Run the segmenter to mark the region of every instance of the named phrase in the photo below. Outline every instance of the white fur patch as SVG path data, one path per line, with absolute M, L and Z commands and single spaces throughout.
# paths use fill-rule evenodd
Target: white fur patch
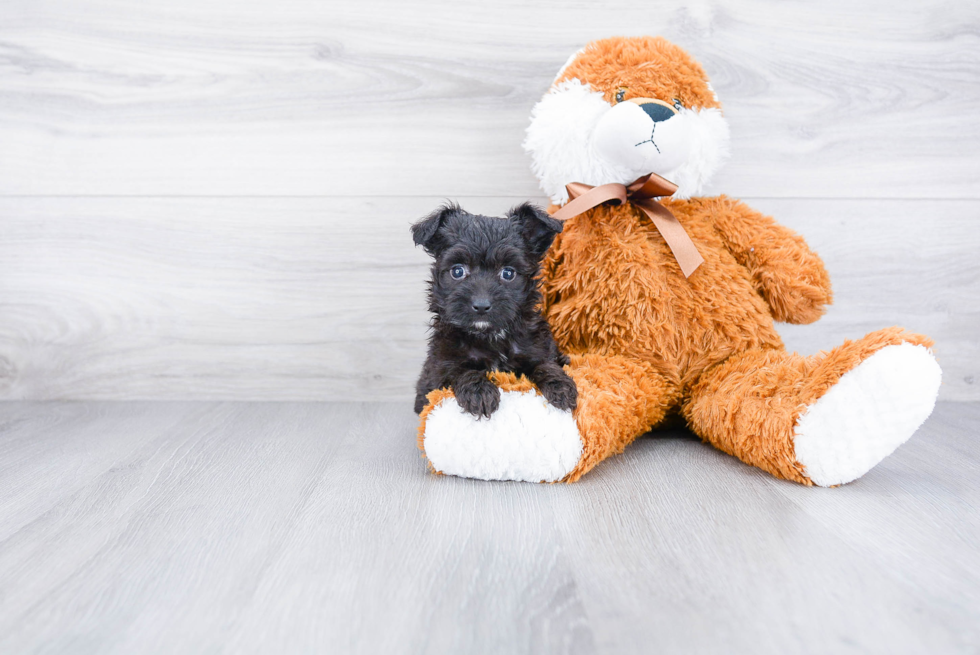
M 532 118 L 523 146 L 532 158 L 532 169 L 546 194 L 557 204 L 562 204 L 568 200 L 565 184 L 576 181 L 591 185 L 597 185 L 620 180 L 629 176 L 629 171 L 617 168 L 597 157 L 592 150 L 592 135 L 598 121 L 611 107 L 602 95 L 575 78 L 554 86 L 532 109 Z
M 579 80 L 571 79 L 554 86 L 532 110 L 532 116 L 523 146 L 532 157 L 532 169 L 545 193 L 558 205 L 568 200 L 565 184 L 576 181 L 595 186 L 612 182 L 626 184 L 647 173 L 657 172 L 678 185 L 677 198 L 688 198 L 699 194 L 729 154 L 729 129 L 720 109 L 683 109 L 670 121 L 684 124 L 684 131 L 689 137 L 687 160 L 672 171 L 652 171 L 650 162 L 643 160 L 610 161 L 598 154 L 594 145 L 594 137 L 598 123 L 613 108 L 601 94 Z
M 883 348 L 841 377 L 839 381 L 801 415 L 796 425 L 794 441 L 796 460 L 804 466 L 808 477 L 818 486 L 831 486 L 850 482 L 864 474 L 911 437 L 933 410 L 941 381 L 941 369 L 930 351 L 922 346 L 904 343 Z
M 709 181 L 730 156 L 730 132 L 728 124 L 720 109 L 708 108 L 706 109 L 682 109 L 674 120 L 683 118 L 687 121 L 690 132 L 689 156 L 686 162 L 676 169 L 662 175 L 677 185 L 678 189 L 672 197 L 679 199 L 690 198 L 702 194 Z
M 423 443 L 426 456 L 437 471 L 446 474 L 486 480 L 511 480 L 533 482 L 552 482 L 560 480 L 575 468 L 582 456 L 582 441 L 571 412 L 559 410 L 533 391 L 523 392 L 501 392 L 500 406 L 490 419 L 478 419 L 463 411 L 454 398 L 448 398 L 431 410 L 427 418 Z

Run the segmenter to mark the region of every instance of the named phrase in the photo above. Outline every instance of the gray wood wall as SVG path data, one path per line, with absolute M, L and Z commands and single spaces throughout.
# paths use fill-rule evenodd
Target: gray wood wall
M 713 77 L 733 130 L 733 157 L 710 191 L 738 196 L 803 234 L 825 258 L 835 284 L 836 304 L 819 324 L 783 329 L 789 347 L 808 353 L 896 323 L 933 335 L 945 374 L 942 398 L 980 400 L 980 3 L 828 0 L 810 4 L 769 1 L 568 3 L 285 0 L 128 2 L 124 0 L 4 0 L 0 5 L 0 398 L 199 399 L 408 399 L 424 353 L 426 257 L 412 247 L 407 225 L 447 197 L 474 211 L 497 213 L 527 197 L 543 201 L 520 145 L 530 109 L 569 54 L 593 38 L 618 34 L 663 34 L 691 50 Z

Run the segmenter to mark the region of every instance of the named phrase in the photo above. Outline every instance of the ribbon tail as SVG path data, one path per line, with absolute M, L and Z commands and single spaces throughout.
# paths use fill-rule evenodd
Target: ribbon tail
M 687 279 L 704 261 L 690 237 L 676 218 L 667 208 L 654 200 L 636 203 L 650 218 L 661 234 L 674 255 L 684 275 Z

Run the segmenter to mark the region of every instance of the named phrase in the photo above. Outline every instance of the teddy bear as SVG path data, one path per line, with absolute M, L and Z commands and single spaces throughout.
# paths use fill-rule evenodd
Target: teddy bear
M 419 425 L 418 444 L 433 471 L 484 480 L 574 481 L 651 429 L 680 421 L 704 442 L 776 477 L 805 485 L 836 486 L 856 480 L 905 442 L 933 411 L 942 376 L 928 337 L 892 326 L 811 356 L 787 352 L 773 323 L 809 324 L 819 319 L 832 299 L 830 280 L 821 260 L 798 235 L 732 197 L 699 195 L 728 155 L 729 129 L 718 98 L 701 65 L 680 47 L 660 37 L 597 39 L 572 55 L 533 110 L 524 145 L 539 183 L 554 204 L 548 210 L 564 224 L 542 263 L 543 310 L 560 348 L 571 357 L 566 369 L 578 387 L 578 404 L 573 413 L 552 408 L 528 380 L 499 372 L 489 374 L 502 391 L 499 409 L 487 420 L 462 411 L 448 388 L 431 391 Z

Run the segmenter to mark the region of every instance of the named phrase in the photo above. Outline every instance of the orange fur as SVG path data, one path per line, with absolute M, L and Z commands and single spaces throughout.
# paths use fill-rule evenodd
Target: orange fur
M 774 327 L 771 309 L 757 291 L 753 275 L 726 247 L 726 240 L 715 224 L 715 216 L 731 211 L 733 202 L 722 196 L 666 203 L 697 245 L 706 262 L 687 280 L 659 231 L 642 211 L 628 203 L 620 206 L 601 206 L 568 220 L 545 259 L 543 291 L 546 315 L 560 346 L 570 353 L 594 352 L 633 356 L 651 363 L 661 374 L 686 386 L 698 378 L 703 370 L 738 352 L 753 348 L 782 348 L 782 342 Z M 760 250 L 796 250 L 796 260 L 813 263 L 811 278 L 827 279 L 819 259 L 789 232 L 782 242 L 771 232 L 757 235 Z M 780 286 L 778 282 L 791 280 L 792 272 L 788 271 L 772 285 L 772 294 L 792 295 L 786 284 Z
M 604 93 L 607 102 L 613 102 L 617 91 L 621 88 L 625 91 L 624 98 L 656 98 L 666 101 L 678 99 L 687 107 L 719 108 L 720 104 L 708 87 L 706 74 L 700 64 L 681 48 L 660 37 L 635 37 L 606 39 L 593 42 L 586 47 L 586 52 L 567 67 L 555 83 L 575 78 Z

